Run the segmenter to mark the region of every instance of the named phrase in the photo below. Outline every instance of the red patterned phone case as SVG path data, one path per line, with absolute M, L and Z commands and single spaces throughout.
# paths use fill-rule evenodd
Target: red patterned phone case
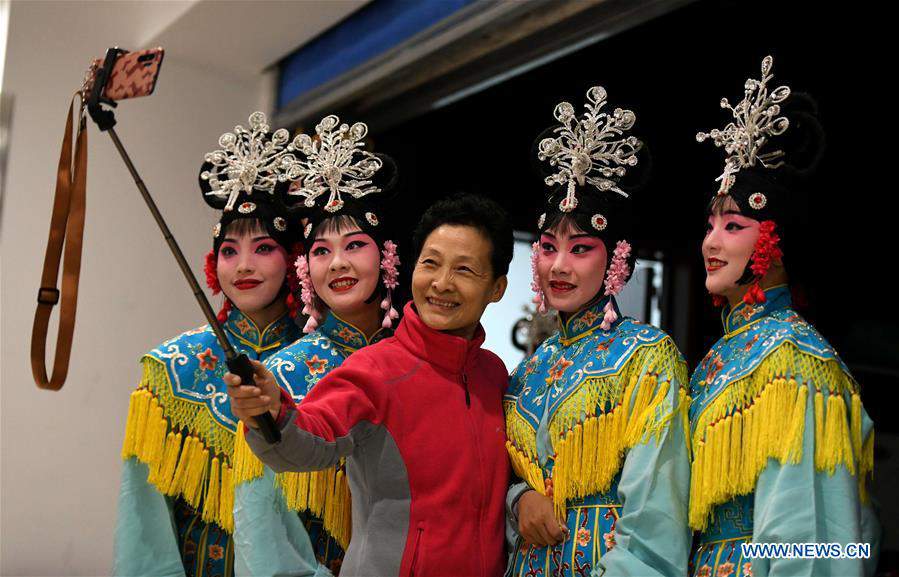
M 149 95 L 154 91 L 164 54 L 164 49 L 159 47 L 140 51 L 123 53 L 117 58 L 103 91 L 102 96 L 114 101 Z M 103 67 L 103 59 L 96 59 L 92 65 L 98 69 Z

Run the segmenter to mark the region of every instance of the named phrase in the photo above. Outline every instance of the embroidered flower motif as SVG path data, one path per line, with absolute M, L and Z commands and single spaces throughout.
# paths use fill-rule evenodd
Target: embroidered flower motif
M 606 548 L 607 552 L 615 547 L 616 543 L 614 532 L 615 531 L 611 531 L 603 534 L 603 538 Z
M 238 211 L 243 214 L 249 214 L 253 212 L 256 208 L 256 204 L 251 202 L 244 202 L 238 206 Z
M 378 226 L 379 222 L 379 220 L 377 216 L 372 212 L 366 212 L 365 215 L 366 220 L 373 226 Z
M 592 326 L 599 317 L 600 316 L 589 309 L 584 312 L 582 316 L 573 323 L 573 328 L 588 327 Z
M 320 374 L 325 372 L 328 364 L 328 361 L 325 359 L 320 359 L 316 354 L 310 359 L 306 360 L 305 363 L 309 370 L 312 375 Z
M 767 198 L 763 193 L 757 192 L 750 195 L 748 199 L 750 206 L 754 209 L 758 210 L 762 208 L 767 204 Z
M 613 337 L 608 339 L 601 342 L 597 345 L 597 352 L 607 351 L 615 341 Z
M 751 562 L 747 562 L 742 566 L 743 572 L 743 577 L 753 577 L 753 573 L 752 566 Z
M 596 230 L 601 231 L 605 230 L 607 228 L 608 222 L 606 218 L 601 214 L 597 213 L 592 216 L 591 220 L 591 224 Z
M 350 327 L 344 326 L 336 335 L 347 342 L 356 342 L 359 338 L 357 333 L 353 331 Z
M 215 370 L 218 361 L 218 357 L 214 355 L 210 347 L 206 349 L 206 350 L 197 354 L 196 357 L 199 361 L 200 369 L 207 370 Z
M 706 378 L 706 382 L 710 384 L 714 381 L 719 372 L 724 368 L 724 364 L 721 358 L 720 354 L 716 353 L 713 359 L 711 359 L 710 364 L 713 366 L 708 370 Z
M 522 380 L 526 380 L 530 375 L 535 373 L 540 361 L 538 356 L 533 356 L 527 361 L 522 379 Z
M 572 366 L 574 362 L 569 361 L 562 357 L 557 361 L 549 371 L 549 378 L 546 380 L 549 382 L 557 381 L 563 376 L 568 367 Z
M 762 307 L 745 306 L 739 313 L 742 318 L 747 321 L 751 319 L 754 315 L 763 310 Z
M 220 234 L 221 230 L 221 223 L 216 223 L 213 228 L 213 236 L 214 238 L 218 238 Z
M 578 529 L 576 537 L 578 545 L 582 547 L 586 547 L 589 545 L 591 538 L 591 533 L 588 529 L 584 528 Z
M 235 327 L 240 331 L 242 335 L 245 335 L 253 330 L 252 326 L 249 323 L 246 319 L 241 319 L 235 323 Z
M 546 218 L 546 213 L 543 213 L 539 216 L 537 224 L 538 225 L 538 229 L 542 229 L 544 225 Z
M 216 560 L 220 560 L 224 558 L 224 548 L 218 545 L 210 545 L 208 548 L 208 555 L 210 559 Z
M 712 572 L 712 568 L 708 565 L 702 565 L 698 570 L 695 577 L 711 577 Z
M 759 339 L 759 334 L 755 334 L 744 346 L 744 351 L 749 351 L 753 346 Z
M 734 564 L 730 562 L 722 563 L 718 568 L 716 572 L 716 577 L 728 577 L 734 573 Z
M 274 219 L 273 223 L 276 230 L 283 232 L 287 230 L 287 221 L 282 217 L 279 216 Z

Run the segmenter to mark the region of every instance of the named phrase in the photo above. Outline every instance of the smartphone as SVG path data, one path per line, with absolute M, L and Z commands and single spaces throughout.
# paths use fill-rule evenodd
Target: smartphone
M 150 95 L 154 91 L 164 54 L 164 48 L 158 47 L 141 51 L 131 52 L 115 48 L 109 50 L 117 53 L 100 96 L 113 101 Z M 98 59 L 93 62 L 92 68 L 99 70 L 105 66 L 105 59 Z

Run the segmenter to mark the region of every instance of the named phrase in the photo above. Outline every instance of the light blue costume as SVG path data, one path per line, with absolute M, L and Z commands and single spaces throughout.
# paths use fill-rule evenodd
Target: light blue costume
M 234 486 L 233 451 L 238 420 L 232 415 L 223 376 L 227 369 L 224 354 L 208 324 L 166 341 L 143 357 L 143 377 L 139 388 L 132 394 L 122 454 L 124 460 L 116 526 L 113 574 L 123 576 L 164 576 L 211 577 L 249 574 L 235 556 L 232 538 Z M 223 325 L 234 348 L 254 359 L 262 361 L 301 336 L 300 330 L 287 314 L 261 331 L 252 321 L 235 308 Z M 301 549 L 305 538 L 306 556 L 295 561 L 306 568 L 315 566 L 307 535 L 296 533 L 296 549 Z M 258 511 L 259 516 L 271 515 L 270 508 Z
M 671 339 L 659 329 L 624 316 L 602 331 L 603 310 L 607 297 L 574 315 L 529 358 L 512 371 L 510 387 L 504 399 L 509 451 L 515 472 L 526 482 L 511 487 L 507 500 L 511 527 L 517 529 L 517 501 L 526 490 L 534 489 L 553 498 L 557 517 L 564 519 L 571 537 L 556 547 L 526 546 L 516 534 L 508 573 L 516 577 L 614 575 L 674 576 L 686 574 L 690 540 L 687 522 L 689 479 L 689 455 L 686 443 L 686 365 Z
M 245 562 L 255 575 L 301 575 L 290 571 L 297 559 L 307 559 L 307 548 L 310 538 L 318 564 L 317 574 L 322 575 L 338 572 L 349 539 L 351 503 L 343 465 L 335 469 L 310 473 L 287 473 L 276 475 L 250 455 L 256 464 L 256 477 L 238 484 L 235 491 L 235 545 L 237 557 Z M 381 329 L 368 340 L 362 331 L 330 312 L 319 328 L 268 358 L 265 364 L 273 373 L 280 387 L 287 391 L 298 404 L 319 380 L 342 363 L 352 352 L 389 336 L 392 331 Z M 264 515 L 260 513 L 275 508 L 276 515 Z M 295 537 L 302 531 L 304 539 Z
M 792 309 L 789 288 L 780 286 L 765 290 L 766 302 L 755 305 L 744 304 L 722 313 L 725 335 L 714 345 L 692 376 L 690 420 L 693 450 L 690 522 L 698 534 L 691 560 L 691 575 L 707 577 L 748 576 L 858 576 L 874 573 L 879 526 L 865 497 L 865 479 L 873 466 L 873 424 L 860 403 L 859 387 L 842 361 L 821 335 Z M 770 543 L 872 543 L 872 559 L 747 559 L 741 553 L 741 542 Z

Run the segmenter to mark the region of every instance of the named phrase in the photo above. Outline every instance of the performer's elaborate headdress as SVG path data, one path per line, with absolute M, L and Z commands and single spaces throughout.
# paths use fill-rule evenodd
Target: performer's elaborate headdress
M 540 233 L 569 218 L 581 229 L 604 240 L 609 253 L 604 291 L 606 295 L 618 294 L 629 278 L 635 257 L 629 244 L 631 219 L 630 210 L 630 194 L 645 182 L 648 171 L 645 165 L 649 157 L 643 143 L 630 133 L 637 116 L 630 110 L 616 108 L 610 112 L 605 112 L 607 93 L 601 86 L 594 86 L 588 90 L 584 113 L 577 117 L 573 104 L 562 102 L 555 107 L 554 115 L 559 124 L 547 129 L 535 142 L 536 154 L 545 183 L 550 189 L 546 196 L 546 204 L 537 224 Z M 535 301 L 540 312 L 545 312 L 546 304 L 535 273 L 532 288 L 537 294 Z M 606 307 L 605 328 L 615 321 L 617 317 L 611 302 Z M 535 261 L 538 247 L 535 242 L 534 249 Z M 637 168 L 641 160 L 644 166 Z
M 198 176 L 203 199 L 212 207 L 222 211 L 219 221 L 213 228 L 213 249 L 206 256 L 207 283 L 215 295 L 221 291 L 216 274 L 217 257 L 228 226 L 238 219 L 254 219 L 290 254 L 298 253 L 298 223 L 292 221 L 285 200 L 290 181 L 299 173 L 300 167 L 295 155 L 296 142 L 289 143 L 289 131 L 280 128 L 273 133 L 263 112 L 255 112 L 249 116 L 249 128 L 239 125 L 219 138 L 219 149 L 206 154 Z M 287 287 L 289 291 L 287 299 L 291 315 L 296 316 L 298 305 L 294 293 L 299 285 L 292 268 L 288 267 Z M 226 299 L 219 316 L 223 322 L 231 303 Z
M 375 239 L 381 250 L 381 279 L 385 292 L 380 305 L 384 312 L 382 327 L 389 328 L 399 315 L 392 303 L 393 292 L 398 284 L 398 266 L 397 246 L 390 238 L 383 209 L 397 178 L 396 164 L 387 155 L 364 151 L 364 141 L 368 131 L 367 125 L 360 122 L 350 125 L 341 122 L 336 115 L 328 115 L 315 126 L 316 135 L 299 134 L 294 140 L 297 153 L 298 168 L 290 170 L 294 181 L 287 193 L 302 211 L 306 220 L 302 234 L 311 247 L 311 234 L 319 224 L 326 220 L 337 217 L 350 217 L 361 230 Z M 323 305 L 315 294 L 309 277 L 307 256 L 297 258 L 297 273 L 301 282 L 304 313 L 310 315 L 304 332 L 314 331 L 324 316 Z
M 772 74 L 773 58 L 767 55 L 762 62 L 760 79 L 746 79 L 743 99 L 734 106 L 724 97 L 719 106 L 731 112 L 734 119 L 723 128 L 697 133 L 696 138 L 699 143 L 709 139 L 727 153 L 722 174 L 718 177 L 719 187 L 709 203 L 709 211 L 729 199 L 738 206 L 742 214 L 762 223 L 760 237 L 749 264 L 739 282 L 743 284 L 752 283 L 743 300 L 751 304 L 765 301 L 765 297 L 758 284 L 773 261 L 783 256 L 779 241 L 789 242 L 788 230 L 799 215 L 804 199 L 800 193 L 802 183 L 816 169 L 824 150 L 824 132 L 817 118 L 817 106 L 808 94 L 794 93 L 785 85 L 769 91 Z

